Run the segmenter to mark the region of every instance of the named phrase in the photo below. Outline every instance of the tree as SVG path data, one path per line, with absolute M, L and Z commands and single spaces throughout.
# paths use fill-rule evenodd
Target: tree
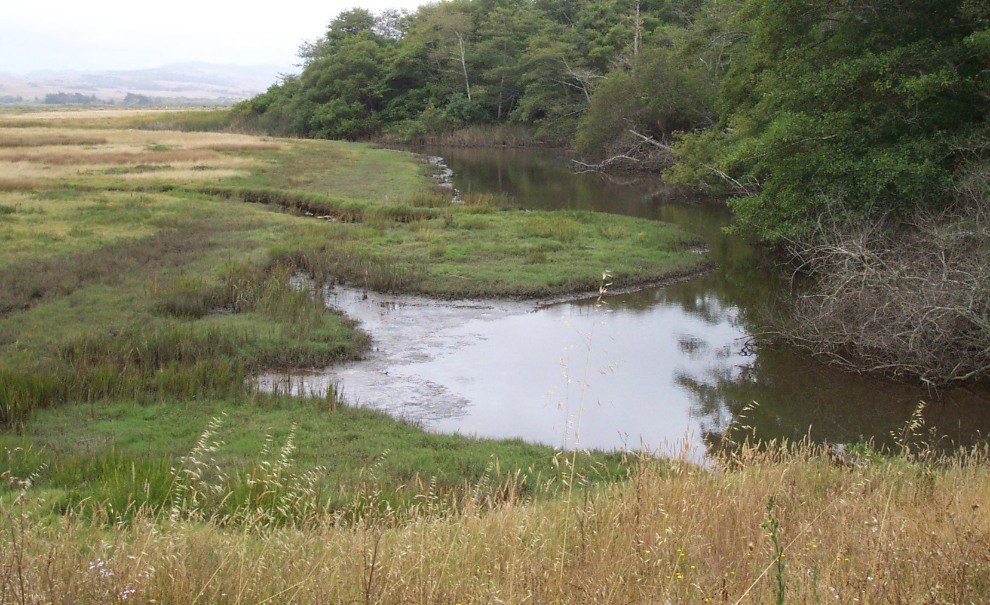
M 597 158 L 613 157 L 618 155 L 635 156 L 634 149 L 642 155 L 654 155 L 657 150 L 664 150 L 663 158 L 670 162 L 669 147 L 676 133 L 694 131 L 711 126 L 716 118 L 714 107 L 719 71 L 709 69 L 695 42 L 696 33 L 689 27 L 667 25 L 653 28 L 642 49 L 626 67 L 616 69 L 603 79 L 591 98 L 588 110 L 582 117 L 575 141 L 578 151 Z
M 944 203 L 947 187 L 974 130 L 986 126 L 985 98 L 980 99 L 986 69 L 973 49 L 980 24 L 959 0 L 748 0 L 727 27 L 747 33 L 732 47 L 730 65 L 719 92 L 720 123 L 706 132 L 686 136 L 678 148 L 684 163 L 671 171 L 674 179 L 730 183 L 739 196 L 730 201 L 741 231 L 770 241 L 807 236 L 821 212 L 847 216 L 878 212 L 904 215 L 914 207 Z

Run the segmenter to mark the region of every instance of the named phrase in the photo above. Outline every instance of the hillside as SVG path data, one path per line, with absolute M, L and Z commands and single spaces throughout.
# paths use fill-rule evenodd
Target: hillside
M 20 98 L 26 103 L 43 101 L 46 95 L 62 92 L 96 96 L 101 101 L 120 102 L 129 94 L 173 101 L 188 100 L 226 102 L 248 98 L 265 90 L 289 68 L 270 65 L 248 66 L 199 62 L 170 64 L 148 69 L 112 71 L 37 71 L 26 74 L 0 73 L 0 102 L 5 98 L 9 102 Z

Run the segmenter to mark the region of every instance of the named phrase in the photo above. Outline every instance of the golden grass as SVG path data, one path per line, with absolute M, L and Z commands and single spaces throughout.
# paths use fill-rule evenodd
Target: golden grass
M 294 529 L 227 529 L 209 522 L 165 523 L 144 515 L 112 532 L 97 532 L 87 520 L 71 516 L 54 521 L 35 522 L 31 510 L 39 501 L 28 491 L 22 505 L 3 505 L 10 544 L 0 555 L 0 581 L 16 590 L 22 577 L 26 601 L 55 594 L 72 601 L 108 602 L 132 596 L 140 602 L 309 603 L 776 603 L 780 591 L 786 603 L 979 603 L 990 599 L 990 471 L 986 447 L 935 462 L 904 458 L 878 459 L 857 467 L 836 466 L 817 446 L 743 448 L 734 465 L 702 468 L 685 461 L 646 461 L 628 482 L 586 491 L 579 480 L 564 499 L 537 503 L 519 501 L 511 489 L 502 489 L 500 503 L 490 507 L 491 490 L 475 489 L 452 510 L 433 509 L 429 490 L 422 494 L 422 508 L 409 519 L 385 512 L 348 524 L 330 513 Z
M 282 148 L 281 144 L 268 138 L 249 135 L 226 133 L 199 132 L 159 131 L 137 130 L 111 126 L 99 129 L 97 134 L 90 128 L 67 127 L 58 125 L 58 134 L 52 134 L 53 129 L 48 127 L 27 127 L 11 126 L 0 131 L 0 148 L 3 141 L 20 142 L 25 144 L 12 146 L 67 145 L 111 147 L 121 149 L 159 145 L 180 149 L 211 149 L 215 151 L 243 151 L 277 149 Z
M 90 165 L 103 164 L 117 165 L 124 164 L 162 164 L 174 162 L 184 162 L 214 160 L 218 157 L 216 152 L 208 150 L 199 150 L 185 149 L 170 151 L 123 151 L 115 152 L 93 151 L 63 151 L 59 153 L 43 152 L 0 152 L 0 162 L 27 162 L 48 165 L 79 165 L 86 164 Z
M 248 175 L 250 170 L 264 165 L 264 160 L 237 154 L 253 151 L 281 150 L 282 144 L 246 135 L 210 133 L 154 132 L 114 129 L 100 130 L 100 137 L 93 137 L 90 130 L 60 129 L 60 134 L 54 135 L 47 128 L 11 128 L 0 134 L 0 150 L 3 141 L 26 143 L 19 149 L 12 144 L 0 152 L 0 191 L 28 190 L 58 179 L 104 180 L 108 177 L 137 181 L 150 181 L 172 183 L 211 182 Z

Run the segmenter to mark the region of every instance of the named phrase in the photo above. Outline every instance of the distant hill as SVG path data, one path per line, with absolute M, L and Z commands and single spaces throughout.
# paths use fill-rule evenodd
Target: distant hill
M 148 69 L 109 71 L 38 71 L 23 75 L 0 73 L 0 102 L 43 102 L 46 96 L 62 93 L 96 97 L 102 101 L 122 102 L 130 93 L 132 99 L 137 96 L 177 103 L 212 102 L 221 103 L 232 102 L 250 97 L 262 92 L 278 80 L 281 74 L 292 70 L 272 65 L 248 66 L 199 62 L 170 64 Z

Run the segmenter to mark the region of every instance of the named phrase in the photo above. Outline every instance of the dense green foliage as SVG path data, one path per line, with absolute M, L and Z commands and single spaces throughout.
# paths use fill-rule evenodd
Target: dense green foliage
M 658 169 L 679 160 L 668 176 L 681 182 L 704 183 L 737 196 L 731 202 L 742 231 L 770 241 L 807 236 L 823 215 L 843 219 L 871 214 L 902 216 L 917 208 L 945 205 L 964 162 L 983 155 L 987 146 L 986 117 L 990 104 L 990 9 L 975 0 L 789 0 L 781 2 L 766 0 L 458 0 L 427 5 L 410 14 L 353 9 L 334 18 L 322 39 L 302 47 L 304 70 L 235 109 L 239 122 L 276 133 L 335 138 L 381 136 L 408 141 L 436 138 L 466 126 L 513 124 L 530 129 L 538 139 L 574 144 L 580 154 L 597 159 L 631 156 L 644 167 Z
M 912 209 L 942 205 L 951 199 L 949 188 L 963 161 L 986 148 L 986 119 L 989 97 L 987 7 L 974 2 L 884 0 L 828 2 L 748 0 L 727 24 L 743 32 L 731 52 L 732 61 L 719 88 L 718 105 L 721 117 L 715 128 L 685 137 L 680 148 L 684 163 L 673 172 L 688 181 L 730 181 L 741 195 L 731 202 L 741 226 L 765 240 L 806 236 L 821 216 L 844 218 L 874 214 L 907 215 Z
M 531 127 L 541 139 L 570 140 L 598 85 L 610 72 L 631 68 L 648 38 L 659 37 L 688 3 L 665 0 L 571 0 L 564 2 L 541 0 L 459 0 L 423 6 L 411 15 L 389 12 L 374 15 L 363 8 L 343 12 L 331 22 L 323 39 L 302 46 L 303 71 L 238 107 L 240 116 L 274 133 L 351 139 L 383 133 L 408 140 L 449 131 L 469 124 L 514 123 Z

